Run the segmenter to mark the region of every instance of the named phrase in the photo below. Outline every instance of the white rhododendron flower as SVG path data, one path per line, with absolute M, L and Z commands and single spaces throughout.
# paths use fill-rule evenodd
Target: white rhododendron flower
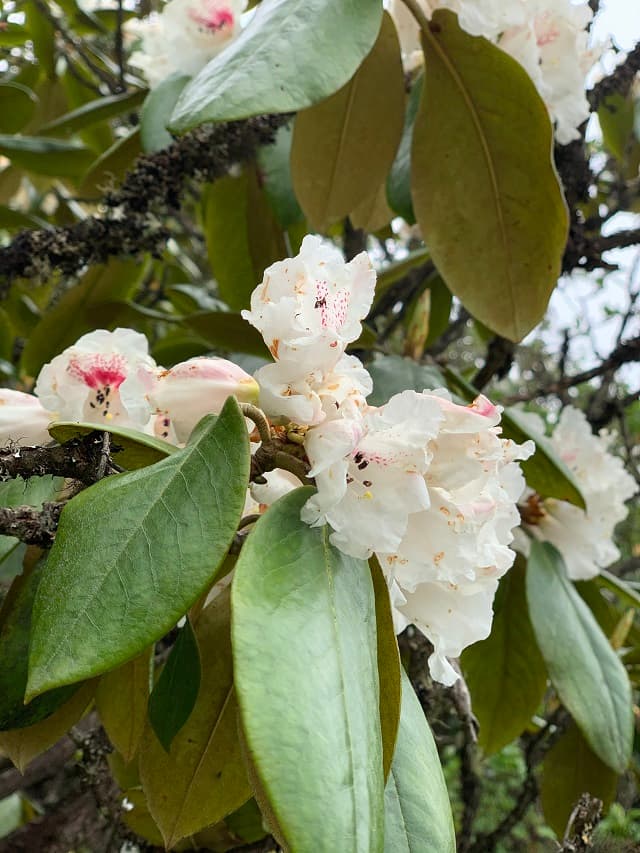
M 493 578 L 485 578 L 469 584 L 451 584 L 443 582 L 426 582 L 417 586 L 413 592 L 401 590 L 396 581 L 393 598 L 396 624 L 396 630 L 401 630 L 409 624 L 414 624 L 432 643 L 434 650 L 429 659 L 429 669 L 433 679 L 449 686 L 457 680 L 459 675 L 447 658 L 458 658 L 465 648 L 489 636 L 493 617 L 493 602 L 499 582 Z
M 428 19 L 439 7 L 457 13 L 460 27 L 471 35 L 487 38 L 518 61 L 528 73 L 545 103 L 556 126 L 556 139 L 563 145 L 578 137 L 578 128 L 589 116 L 589 106 L 585 95 L 586 77 L 602 50 L 602 46 L 589 48 L 587 29 L 594 14 L 586 2 L 574 3 L 568 0 L 457 0 L 419 0 L 419 4 Z M 413 69 L 420 50 L 418 23 L 411 20 L 401 0 L 391 0 L 390 9 L 397 24 L 406 66 Z
M 0 391 L 0 447 L 10 443 L 20 445 L 35 445 L 46 444 L 51 441 L 47 428 L 50 423 L 56 419 L 56 415 L 44 408 L 39 400 L 32 395 L 3 387 Z
M 362 332 L 361 321 L 367 314 L 373 299 L 376 276 L 368 255 L 364 251 L 347 264 L 338 248 L 314 236 L 306 236 L 296 257 L 275 263 L 265 270 L 263 281 L 254 291 L 251 298 L 251 311 L 242 311 L 242 316 L 259 330 L 276 362 L 290 362 L 286 369 L 297 367 L 301 378 L 313 371 L 329 372 L 336 366 L 348 344 L 356 340 Z
M 310 475 L 315 477 L 318 492 L 307 503 L 302 512 L 303 520 L 315 526 L 328 522 L 333 530 L 329 540 L 344 552 L 355 557 L 366 558 L 375 551 L 395 549 L 404 535 L 410 514 L 428 508 L 429 502 L 424 475 L 430 460 L 428 442 L 436 436 L 442 417 L 438 403 L 429 395 L 406 391 L 392 397 L 386 405 L 379 408 L 369 407 L 359 419 L 341 418 L 330 420 L 308 431 L 305 441 L 305 448 L 312 466 Z
M 531 77 L 556 124 L 556 138 L 560 144 L 565 144 L 578 137 L 578 127 L 589 118 L 590 111 L 585 92 L 585 77 L 597 58 L 597 52 L 589 50 L 587 28 L 593 16 L 592 10 L 585 4 L 580 5 L 554 0 L 531 0 L 532 13 L 525 22 L 511 26 L 502 33 L 498 41 L 499 47 L 512 56 L 522 65 Z
M 351 401 L 354 405 L 365 407 L 365 397 L 372 392 L 371 376 L 357 357 L 344 354 L 331 371 L 313 370 L 301 376 L 299 368 L 292 362 L 278 362 L 264 366 L 256 372 L 255 377 L 260 387 L 260 405 L 269 416 L 307 426 L 318 424 L 327 418 L 333 417 L 339 407 Z
M 445 658 L 459 655 L 464 647 L 487 636 L 491 625 L 491 604 L 498 580 L 512 565 L 515 555 L 509 546 L 520 519 L 516 504 L 526 485 L 517 461 L 528 458 L 535 450 L 532 441 L 519 446 L 500 437 L 500 410 L 481 396 L 469 407 L 452 404 L 446 391 L 440 391 L 430 397 L 438 404 L 442 415 L 439 431 L 428 446 L 430 461 L 424 477 L 428 493 L 428 507 L 409 516 L 405 535 L 393 553 L 378 553 L 378 557 L 389 582 L 395 590 L 399 614 L 417 626 L 434 643 L 435 651 L 431 663 L 432 677 L 449 684 L 458 676 Z M 441 613 L 440 603 L 449 602 Z
M 196 74 L 238 35 L 240 28 L 240 16 L 246 5 L 246 0 L 171 0 L 164 7 L 161 13 L 145 19 L 135 19 L 125 24 L 128 38 L 140 40 L 130 59 L 131 64 L 141 70 L 152 89 L 170 74 L 176 72 L 192 76 Z
M 148 343 L 145 336 L 130 329 L 119 328 L 114 331 L 98 330 L 85 335 L 42 368 L 36 382 L 35 391 L 45 409 L 57 412 L 58 420 L 77 421 L 99 424 L 105 423 L 142 429 L 149 421 L 151 409 L 146 397 L 156 371 L 156 364 L 148 353 Z
M 223 358 L 200 356 L 180 363 L 168 370 L 160 370 L 147 398 L 153 411 L 153 425 L 155 435 L 173 443 L 183 443 L 187 441 L 193 429 L 201 418 L 210 413 L 219 414 L 228 396 L 235 395 L 240 402 L 257 403 L 259 389 L 256 381 L 239 366 Z
M 636 482 L 625 469 L 622 460 L 608 451 L 613 437 L 605 432 L 594 435 L 583 412 L 568 405 L 563 411 L 550 439 L 551 444 L 571 471 L 585 499 L 586 511 L 564 501 L 548 498 L 542 500 L 528 490 L 523 514 L 526 520 L 522 527 L 533 537 L 553 544 L 562 554 L 571 580 L 588 580 L 619 558 L 619 551 L 612 540 L 616 525 L 625 518 L 628 512 L 625 502 L 639 490 Z M 529 421 L 541 435 L 545 431 L 542 419 L 529 417 Z M 528 539 L 520 536 L 517 547 L 526 554 L 528 550 Z

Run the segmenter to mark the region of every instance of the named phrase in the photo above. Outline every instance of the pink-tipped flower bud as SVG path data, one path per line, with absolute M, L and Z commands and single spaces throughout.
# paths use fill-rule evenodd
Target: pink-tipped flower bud
M 154 431 L 157 436 L 174 443 L 184 443 L 199 420 L 206 414 L 220 412 L 227 398 L 233 395 L 241 402 L 255 403 L 258 399 L 259 387 L 256 381 L 239 366 L 222 358 L 202 356 L 190 359 L 160 373 L 153 389 L 147 396 L 156 413 Z
M 45 409 L 37 398 L 29 394 L 10 389 L 2 388 L 0 392 L 0 447 L 10 443 L 21 445 L 36 445 L 49 443 L 51 439 L 47 429 L 49 423 L 55 420 L 55 415 Z

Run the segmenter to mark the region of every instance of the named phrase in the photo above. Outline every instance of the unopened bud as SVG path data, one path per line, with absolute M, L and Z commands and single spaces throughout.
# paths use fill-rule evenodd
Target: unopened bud
M 160 438 L 177 443 L 184 443 L 199 420 L 206 414 L 219 414 L 228 396 L 234 396 L 241 402 L 254 403 L 258 400 L 259 387 L 256 381 L 239 366 L 225 359 L 201 356 L 190 359 L 160 373 L 153 389 L 148 395 L 149 402 L 156 411 L 155 432 Z

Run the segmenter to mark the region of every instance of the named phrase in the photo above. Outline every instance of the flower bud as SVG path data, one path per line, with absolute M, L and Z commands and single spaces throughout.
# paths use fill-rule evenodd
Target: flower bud
M 3 388 L 0 392 L 0 447 L 10 442 L 20 445 L 35 445 L 48 443 L 51 439 L 47 429 L 49 423 L 55 419 L 55 415 L 45 409 L 37 398 L 32 395 L 9 389 Z
M 259 391 L 258 383 L 237 365 L 225 359 L 213 357 L 195 357 L 160 373 L 153 389 L 148 395 L 148 400 L 156 412 L 154 432 L 157 436 L 175 443 L 184 443 L 199 420 L 206 414 L 220 412 L 227 398 L 233 395 L 241 402 L 257 402 Z

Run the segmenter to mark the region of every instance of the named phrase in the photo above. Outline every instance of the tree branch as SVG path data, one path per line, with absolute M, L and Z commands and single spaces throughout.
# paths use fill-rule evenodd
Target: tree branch
M 11 446 L 0 449 L 0 482 L 19 477 L 26 480 L 30 477 L 52 475 L 76 480 L 90 486 L 106 475 L 122 470 L 111 462 L 109 445 L 105 446 L 105 435 L 108 441 L 109 434 L 96 431 L 84 437 L 70 440 L 64 444 L 44 447 L 38 446 Z
M 18 277 L 46 279 L 56 270 L 67 276 L 75 274 L 86 265 L 104 263 L 111 257 L 129 257 L 148 252 L 158 256 L 170 236 L 169 231 L 157 223 L 180 209 L 183 201 L 185 184 L 188 180 L 213 181 L 227 173 L 233 165 L 252 159 L 258 147 L 273 142 L 276 130 L 288 120 L 287 115 L 257 117 L 224 124 L 203 126 L 189 132 L 162 151 L 140 157 L 119 188 L 106 194 L 102 204 L 107 211 L 102 217 L 91 216 L 70 226 L 20 231 L 8 246 L 0 249 L 0 298 L 6 297 L 11 281 Z
M 50 548 L 54 541 L 61 512 L 66 502 L 45 502 L 40 510 L 29 506 L 11 507 L 0 507 L 0 534 L 15 537 L 27 544 L 34 545 L 44 548 Z

